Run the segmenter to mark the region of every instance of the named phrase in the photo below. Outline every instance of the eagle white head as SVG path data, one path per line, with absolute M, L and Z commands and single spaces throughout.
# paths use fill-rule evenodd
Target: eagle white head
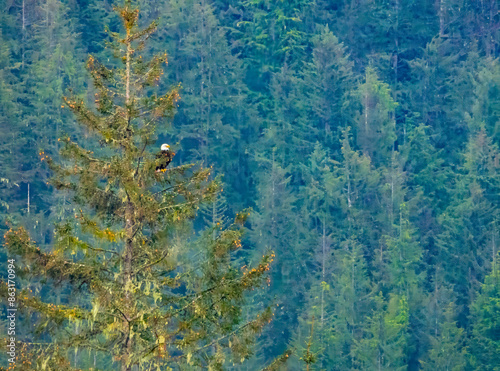
M 162 144 L 161 147 L 161 151 L 169 151 L 170 146 L 167 144 Z

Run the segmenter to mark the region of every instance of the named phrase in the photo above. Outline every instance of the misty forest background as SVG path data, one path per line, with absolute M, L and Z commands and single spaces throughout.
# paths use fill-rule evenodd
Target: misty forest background
M 243 248 L 249 262 L 271 249 L 276 253 L 269 286 L 250 298 L 249 305 L 258 308 L 275 302 L 275 317 L 259 336 L 254 356 L 239 369 L 254 371 L 288 349 L 295 349 L 287 368 L 304 369 L 303 356 L 314 327 L 310 351 L 315 357 L 314 369 L 333 370 L 363 369 L 500 370 L 500 274 L 498 270 L 500 171 L 500 43 L 500 14 L 497 0 L 157 0 L 139 2 L 142 25 L 159 18 L 159 29 L 150 42 L 153 52 L 167 51 L 169 64 L 165 70 L 164 88 L 181 83 L 179 110 L 169 127 L 164 127 L 157 144 L 169 143 L 175 151 L 174 165 L 199 161 L 223 176 L 224 190 L 213 204 L 206 205 L 195 223 L 197 229 L 227 220 L 240 210 L 253 207 Z M 57 158 L 60 136 L 70 133 L 84 142 L 87 132 L 77 131 L 71 111 L 62 107 L 62 96 L 69 90 L 87 93 L 86 100 L 93 101 L 90 79 L 83 67 L 89 52 L 106 62 L 110 53 L 104 49 L 105 24 L 113 31 L 121 27 L 110 0 L 2 0 L 0 16 L 0 229 L 7 230 L 8 225 L 24 225 L 39 244 L 48 248 L 52 244 L 54 223 L 74 215 L 70 198 L 46 185 L 50 173 L 37 154 L 42 150 Z

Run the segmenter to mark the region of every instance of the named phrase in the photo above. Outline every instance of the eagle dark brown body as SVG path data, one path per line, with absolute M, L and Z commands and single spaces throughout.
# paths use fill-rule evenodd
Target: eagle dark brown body
M 159 163 L 156 168 L 156 172 L 162 172 L 166 171 L 166 169 L 171 162 L 175 154 L 169 150 L 162 150 L 161 152 L 156 155 L 156 159 L 160 162 Z

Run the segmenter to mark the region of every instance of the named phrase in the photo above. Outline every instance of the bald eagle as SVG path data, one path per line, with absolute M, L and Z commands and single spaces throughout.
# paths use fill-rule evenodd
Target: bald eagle
M 170 151 L 170 146 L 167 144 L 162 144 L 161 148 L 161 152 L 156 155 L 157 162 L 158 164 L 156 168 L 156 172 L 164 172 L 172 160 L 173 156 L 176 154 Z

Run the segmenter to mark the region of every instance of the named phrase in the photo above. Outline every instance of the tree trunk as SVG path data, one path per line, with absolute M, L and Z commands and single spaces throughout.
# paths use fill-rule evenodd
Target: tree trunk
M 127 238 L 126 241 L 124 263 L 124 273 L 125 295 L 125 306 L 126 310 L 124 314 L 123 329 L 125 334 L 127 334 L 124 344 L 124 357 L 122 360 L 122 371 L 130 371 L 132 366 L 127 366 L 127 363 L 130 357 L 132 350 L 132 340 L 130 337 L 130 310 L 133 306 L 130 295 L 130 291 L 132 276 L 133 243 L 133 205 L 129 200 L 126 211 L 126 223 L 125 230 Z
M 445 5 L 445 0 L 439 0 L 439 12 L 438 10 L 439 16 L 439 22 L 440 26 L 439 31 L 439 35 L 440 37 L 444 37 L 445 27 L 445 12 L 446 14 Z
M 125 227 L 126 241 L 124 261 L 124 274 L 125 296 L 125 308 L 123 324 L 123 333 L 127 335 L 124 344 L 122 363 L 122 371 L 131 371 L 131 367 L 128 363 L 132 352 L 132 340 L 130 337 L 130 311 L 133 306 L 130 293 L 132 277 L 133 243 L 134 231 L 134 206 L 127 194 L 127 203 L 125 213 Z M 130 125 L 131 120 L 129 108 L 131 96 L 130 91 L 131 56 L 132 52 L 130 37 L 130 28 L 127 26 L 126 51 L 126 105 L 127 125 Z

